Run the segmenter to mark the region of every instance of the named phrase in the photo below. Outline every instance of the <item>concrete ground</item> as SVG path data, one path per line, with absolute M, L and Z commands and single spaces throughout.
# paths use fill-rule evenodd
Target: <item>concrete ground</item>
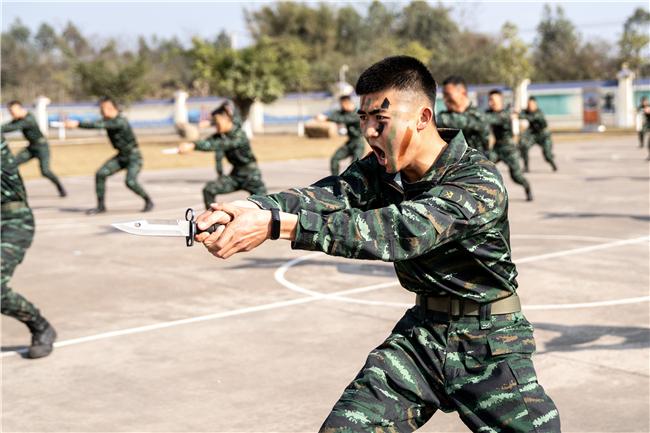
M 82 212 L 95 204 L 92 177 L 65 177 L 69 198 L 57 199 L 53 186 L 42 178 L 26 182 L 37 223 L 36 239 L 12 281 L 12 287 L 37 304 L 59 332 L 58 346 L 49 358 L 28 361 L 15 352 L 29 342 L 28 330 L 14 319 L 2 317 L 2 431 L 93 432 L 173 431 L 178 432 L 315 432 L 340 394 L 362 365 L 368 352 L 385 338 L 414 297 L 397 285 L 391 265 L 385 263 L 346 260 L 290 249 L 286 241 L 269 242 L 253 252 L 220 262 L 199 246 L 185 248 L 183 238 L 147 238 L 130 236 L 112 229 L 108 223 L 140 218 L 141 201 L 123 186 L 123 175 L 118 174 L 108 183 L 108 214 L 89 218 Z M 525 203 L 523 190 L 508 179 L 513 254 L 519 270 L 519 290 L 528 319 L 535 324 L 538 353 L 535 360 L 540 381 L 559 407 L 565 432 L 649 432 L 649 348 L 650 344 L 649 283 L 649 167 L 633 136 L 562 142 L 555 147 L 560 172 L 553 173 L 533 148 L 530 175 L 535 201 Z M 202 184 L 214 176 L 214 170 L 202 168 L 144 172 L 141 179 L 156 201 L 156 210 L 146 218 L 181 218 L 189 205 L 200 210 Z M 307 184 L 327 174 L 327 161 L 321 159 L 263 163 L 263 175 L 271 191 Z M 467 431 L 455 414 L 437 413 L 421 431 Z M 337 299 L 304 291 L 340 294 Z M 243 198 L 245 194 L 236 193 L 223 198 Z

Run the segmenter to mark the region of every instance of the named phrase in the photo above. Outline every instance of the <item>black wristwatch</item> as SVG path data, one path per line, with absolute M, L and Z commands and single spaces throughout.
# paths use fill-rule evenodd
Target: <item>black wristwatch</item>
M 281 228 L 280 215 L 280 210 L 276 208 L 270 208 L 272 218 L 271 223 L 271 235 L 270 239 L 275 240 L 279 239 L 280 235 Z

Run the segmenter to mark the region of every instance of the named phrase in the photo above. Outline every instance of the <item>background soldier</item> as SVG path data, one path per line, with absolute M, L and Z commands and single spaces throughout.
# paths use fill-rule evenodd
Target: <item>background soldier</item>
M 66 191 L 57 177 L 50 169 L 50 151 L 48 142 L 41 132 L 37 122 L 32 113 L 28 112 L 19 101 L 15 101 L 8 102 L 7 107 L 13 119 L 12 121 L 2 125 L 1 129 L 2 133 L 20 130 L 25 138 L 28 142 L 28 146 L 20 151 L 15 158 L 16 163 L 20 165 L 34 158 L 39 159 L 39 167 L 42 175 L 53 183 L 57 189 L 60 197 L 66 197 Z
M 215 134 L 208 138 L 191 143 L 182 143 L 179 147 L 179 153 L 185 153 L 193 150 L 208 151 L 214 151 L 216 156 L 216 169 L 218 176 L 216 180 L 208 182 L 203 189 L 203 198 L 206 209 L 210 209 L 210 204 L 216 200 L 216 195 L 229 193 L 240 190 L 245 190 L 252 194 L 265 194 L 266 190 L 256 159 L 251 149 L 250 142 L 243 129 L 240 117 L 230 102 L 226 101 L 210 113 L 216 129 Z M 233 167 L 229 175 L 223 175 L 222 160 L 224 156 Z
M 488 123 L 483 113 L 476 107 L 471 102 L 467 94 L 467 86 L 465 80 L 459 76 L 450 76 L 443 81 L 443 97 L 447 110 L 439 113 L 436 117 L 436 123 L 439 128 L 447 128 L 460 129 L 470 147 L 480 151 L 487 156 L 489 153 L 489 136 L 490 132 Z
M 364 143 L 361 134 L 359 123 L 359 118 L 356 112 L 356 108 L 350 95 L 344 95 L 340 97 L 340 110 L 333 111 L 327 114 L 321 114 L 315 117 L 317 120 L 334 122 L 338 124 L 344 124 L 347 131 L 348 140 L 340 147 L 334 153 L 330 161 L 330 167 L 332 175 L 337 175 L 339 172 L 339 167 L 340 161 L 351 156 L 353 162 L 361 158 L 364 152 Z
M 512 180 L 524 187 L 527 201 L 532 201 L 533 197 L 529 183 L 523 175 L 519 161 L 518 153 L 513 140 L 512 121 L 510 111 L 504 108 L 503 96 L 500 90 L 492 90 L 489 94 L 489 98 L 488 103 L 490 108 L 486 112 L 486 118 L 492 129 L 495 140 L 494 147 L 490 155 L 490 159 L 495 163 L 502 161 L 507 164 Z
M 81 122 L 72 120 L 66 121 L 65 126 L 69 128 L 106 129 L 111 144 L 119 153 L 104 163 L 96 173 L 96 185 L 97 207 L 89 210 L 87 214 L 91 215 L 105 212 L 105 184 L 108 177 L 123 169 L 127 169 L 126 186 L 146 201 L 142 212 L 147 212 L 153 209 L 154 205 L 150 197 L 138 182 L 137 177 L 142 168 L 143 160 L 135 136 L 127 119 L 121 115 L 116 103 L 110 98 L 104 97 L 99 101 L 100 111 L 103 119 L 95 121 L 85 121 Z
M 388 339 L 370 353 L 363 368 L 342 395 L 321 428 L 321 432 L 411 432 L 423 425 L 437 410 L 458 411 L 463 422 L 474 432 L 560 432 L 559 412 L 537 380 L 531 357 L 535 347 L 531 326 L 521 312 L 516 290 L 516 268 L 510 256 L 507 193 L 498 170 L 482 153 L 469 148 L 458 130 L 437 130 L 434 120 L 436 83 L 424 65 L 413 57 L 389 57 L 362 72 L 355 89 L 361 97 L 361 128 L 374 153 L 354 163 L 340 176 L 329 176 L 308 187 L 232 203 L 214 205 L 197 219 L 202 231 L 215 223 L 228 224 L 210 235 L 205 232 L 195 237 L 220 259 L 255 248 L 268 239 L 291 239 L 293 248 L 322 251 L 334 256 L 392 261 L 402 286 L 416 294 L 416 304 L 397 324 Z
M 53 343 L 56 338 L 56 332 L 49 322 L 42 316 L 37 308 L 21 295 L 15 292 L 8 285 L 17 265 L 21 263 L 27 249 L 31 245 L 34 233 L 34 220 L 32 212 L 28 205 L 26 193 L 23 182 L 18 170 L 16 162 L 6 143 L 3 139 L 0 144 L 1 160 L 1 256 L 1 313 L 15 318 L 25 324 L 32 334 L 32 341 L 27 354 L 29 358 L 39 358 L 49 355 L 53 349 Z
M 648 98 L 644 96 L 641 99 L 639 109 L 639 114 L 641 115 L 642 121 L 641 127 L 639 131 L 639 147 L 643 148 L 645 136 L 650 133 L 650 103 L 648 102 Z M 650 135 L 648 136 L 647 145 L 649 154 L 647 159 L 650 160 Z
M 522 134 L 519 143 L 520 151 L 524 164 L 524 171 L 529 172 L 529 159 L 528 154 L 529 150 L 533 145 L 537 144 L 542 146 L 544 159 L 551 165 L 553 171 L 557 171 L 557 167 L 554 161 L 552 150 L 551 132 L 547 129 L 547 123 L 544 114 L 538 107 L 535 97 L 528 98 L 527 108 L 519 113 L 519 118 L 528 120 L 529 126 Z

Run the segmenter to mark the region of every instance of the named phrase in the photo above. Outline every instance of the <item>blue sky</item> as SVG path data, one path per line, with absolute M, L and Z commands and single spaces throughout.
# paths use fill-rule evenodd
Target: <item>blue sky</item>
M 2 5 L 2 29 L 6 30 L 17 17 L 29 27 L 35 29 L 44 21 L 60 30 L 69 19 L 85 33 L 100 41 L 110 38 L 115 38 L 126 46 L 134 46 L 138 35 L 167 37 L 176 36 L 183 42 L 187 42 L 195 35 L 212 38 L 222 29 L 234 34 L 238 46 L 246 45 L 250 40 L 246 30 L 243 10 L 258 8 L 270 2 L 104 2 L 94 1 L 72 2 L 49 1 L 33 2 L 3 0 Z M 496 33 L 505 21 L 512 21 L 518 25 L 521 37 L 527 42 L 532 43 L 544 3 L 535 1 L 502 2 L 476 1 L 459 2 L 443 1 L 447 6 L 453 6 L 453 16 L 467 28 L 488 33 Z M 614 43 L 621 33 L 623 22 L 638 7 L 648 8 L 648 3 L 643 1 L 619 1 L 606 2 L 580 1 L 546 2 L 553 4 L 561 4 L 566 13 L 586 39 L 599 37 Z M 362 10 L 366 9 L 368 3 L 354 2 L 353 4 Z M 330 2 L 341 5 L 346 2 Z

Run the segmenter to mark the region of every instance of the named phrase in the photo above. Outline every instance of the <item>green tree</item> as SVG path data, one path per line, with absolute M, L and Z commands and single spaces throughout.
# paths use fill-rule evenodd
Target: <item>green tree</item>
M 54 49 L 57 44 L 58 38 L 54 29 L 49 25 L 45 23 L 42 23 L 39 28 L 34 38 L 37 46 L 42 52 L 48 53 Z
M 650 12 L 643 8 L 637 8 L 631 16 L 626 21 L 624 25 L 623 33 L 618 43 L 620 52 L 620 62 L 626 62 L 631 70 L 640 75 L 650 75 L 650 52 L 647 51 L 650 44 Z
M 120 65 L 108 62 L 103 59 L 98 59 L 93 61 L 77 63 L 76 70 L 79 77 L 82 90 L 88 95 L 97 97 L 106 96 L 110 97 L 123 104 L 127 104 L 140 99 L 146 95 L 149 89 L 149 84 L 145 78 L 147 70 L 143 61 L 139 59 L 130 61 Z M 106 50 L 110 50 L 109 46 Z
M 505 22 L 501 29 L 500 43 L 493 58 L 496 79 L 503 82 L 508 86 L 515 91 L 518 84 L 524 79 L 529 77 L 532 71 L 532 66 L 529 58 L 528 47 L 518 36 L 517 26 L 509 22 Z
M 542 81 L 546 80 L 551 81 L 579 79 L 581 74 L 580 70 L 575 61 L 580 47 L 580 39 L 573 23 L 565 17 L 564 12 L 561 6 L 557 6 L 554 15 L 550 6 L 546 5 L 543 12 L 543 17 L 537 28 L 538 34 L 535 41 L 535 49 L 533 55 L 533 62 L 535 69 L 534 79 Z
M 268 38 L 262 38 L 254 45 L 241 49 L 218 48 L 213 44 L 195 37 L 190 53 L 196 78 L 207 86 L 212 93 L 231 99 L 239 109 L 244 119 L 248 117 L 252 104 L 256 101 L 270 103 L 283 95 L 285 91 L 300 88 L 302 82 L 307 76 L 308 64 L 304 57 L 304 47 L 299 41 L 292 39 L 272 40 Z

